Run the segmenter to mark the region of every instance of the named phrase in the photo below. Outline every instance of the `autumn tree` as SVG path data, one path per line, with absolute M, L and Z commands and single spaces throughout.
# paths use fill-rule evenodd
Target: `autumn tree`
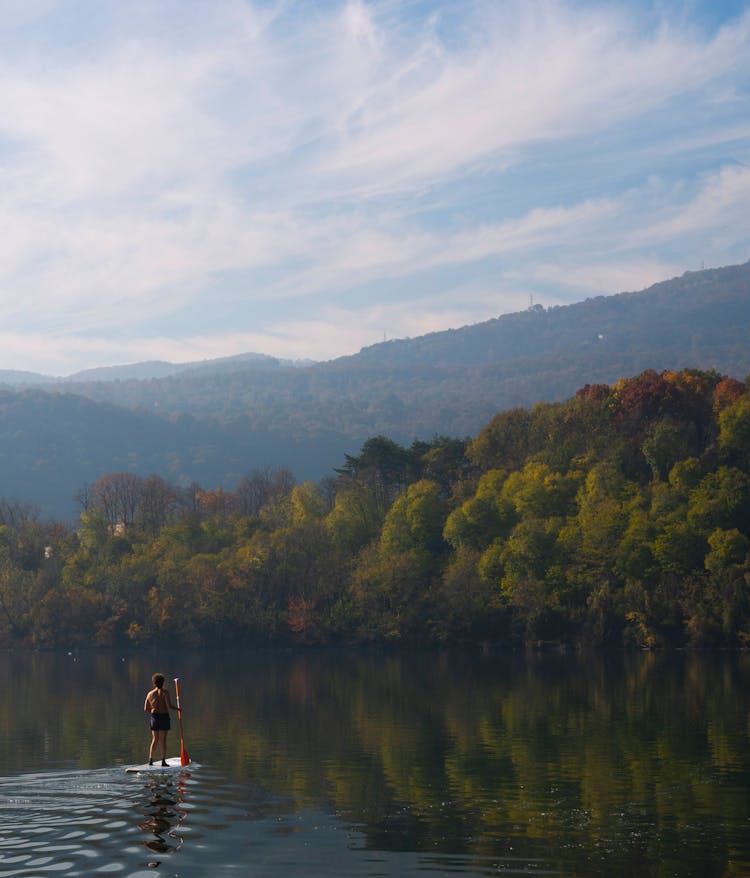
M 133 524 L 141 501 L 143 480 L 134 473 L 121 473 L 107 474 L 99 478 L 92 487 L 93 504 L 101 511 L 109 525 L 114 528 L 119 525 L 127 527 Z
M 156 474 L 152 474 L 144 480 L 141 486 L 140 502 L 136 519 L 136 524 L 152 536 L 156 536 L 159 532 L 172 518 L 178 507 L 178 496 L 176 490 L 165 480 Z
M 277 468 L 268 467 L 260 469 L 253 469 L 250 474 L 242 477 L 234 493 L 239 513 L 248 516 L 257 516 L 268 503 L 281 496 L 288 495 L 294 484 L 294 478 L 291 472 L 285 468 Z

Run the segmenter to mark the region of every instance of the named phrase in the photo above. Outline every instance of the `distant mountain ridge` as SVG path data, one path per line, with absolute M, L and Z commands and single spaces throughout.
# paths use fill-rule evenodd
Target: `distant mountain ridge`
M 601 350 L 635 351 L 649 348 L 654 342 L 684 356 L 684 336 L 667 328 L 689 333 L 717 355 L 722 348 L 744 341 L 743 332 L 750 314 L 750 261 L 741 265 L 685 273 L 681 277 L 657 283 L 644 290 L 590 298 L 579 303 L 548 308 L 537 305 L 525 311 L 506 315 L 459 329 L 431 333 L 415 339 L 388 341 L 365 348 L 355 357 L 373 362 L 440 362 L 449 357 L 454 364 L 485 365 L 490 361 L 499 364 L 527 358 L 542 360 L 575 353 L 574 343 L 593 356 L 598 356 Z M 719 307 L 730 310 L 717 313 Z
M 462 328 L 373 345 L 355 355 L 310 365 L 294 364 L 255 354 L 182 365 L 151 363 L 86 371 L 65 379 L 34 381 L 25 372 L 3 393 L 0 408 L 0 494 L 33 500 L 49 513 L 69 516 L 75 491 L 105 472 L 127 469 L 145 475 L 153 471 L 183 485 L 195 480 L 211 486 L 233 488 L 240 475 L 260 466 L 287 466 L 300 478 L 320 478 L 342 463 L 343 453 L 356 453 L 364 439 L 381 433 L 403 443 L 440 434 L 458 436 L 475 435 L 498 410 L 565 399 L 586 383 L 611 383 L 647 369 L 709 368 L 742 380 L 750 370 L 750 263 L 689 273 L 642 291 L 595 297 L 574 305 L 531 309 Z M 103 419 L 118 425 L 116 430 L 101 431 Z
M 608 383 L 648 368 L 710 367 L 740 377 L 750 372 L 750 264 L 690 273 L 642 291 L 593 298 L 577 304 L 544 309 L 540 306 L 477 324 L 415 338 L 389 341 L 365 348 L 357 354 L 304 367 L 234 368 L 230 358 L 224 369 L 185 370 L 146 382 L 128 378 L 114 382 L 68 380 L 68 391 L 133 409 L 225 419 L 248 417 L 254 425 L 304 435 L 315 434 L 324 427 L 358 439 L 379 431 L 403 440 L 438 432 L 462 435 L 477 430 L 500 408 L 564 399 L 586 382 Z
M 434 332 L 415 338 L 394 339 L 365 347 L 358 353 L 322 362 L 283 360 L 266 354 L 250 353 L 192 362 L 145 361 L 129 364 L 91 368 L 61 378 L 24 371 L 0 370 L 0 382 L 15 386 L 65 383 L 69 390 L 98 398 L 108 391 L 92 392 L 89 386 L 93 383 L 171 379 L 192 381 L 209 380 L 213 373 L 243 372 L 249 368 L 282 370 L 311 368 L 326 371 L 375 365 L 389 368 L 426 364 L 458 367 L 514 364 L 531 358 L 537 362 L 582 354 L 604 360 L 613 352 L 632 358 L 640 348 L 650 354 L 651 345 L 685 356 L 685 333 L 702 346 L 690 355 L 723 358 L 743 364 L 742 354 L 729 348 L 745 343 L 742 335 L 750 310 L 750 261 L 740 265 L 684 273 L 681 277 L 657 283 L 644 290 L 597 296 L 578 303 L 547 308 L 540 305 L 464 327 Z
M 53 376 L 26 371 L 8 370 L 0 370 L 0 383 L 13 386 L 44 385 L 131 380 L 150 380 L 167 377 L 185 372 L 203 371 L 208 372 L 240 370 L 246 368 L 276 368 L 284 366 L 298 367 L 311 365 L 313 361 L 306 360 L 296 361 L 280 359 L 269 355 L 254 353 L 245 353 L 226 357 L 180 363 L 156 360 L 109 366 L 95 367 L 77 372 L 67 376 Z

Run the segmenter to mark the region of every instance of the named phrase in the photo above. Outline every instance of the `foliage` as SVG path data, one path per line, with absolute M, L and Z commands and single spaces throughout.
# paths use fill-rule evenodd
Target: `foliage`
M 111 472 L 78 493 L 82 509 L 76 529 L 40 522 L 32 507 L 0 500 L 0 643 L 40 646 L 101 645 L 169 640 L 189 644 L 259 641 L 319 643 L 354 642 L 550 641 L 577 644 L 744 646 L 750 641 L 750 397 L 746 384 L 717 373 L 688 370 L 644 373 L 609 385 L 587 385 L 567 401 L 501 412 L 471 441 L 438 436 L 406 447 L 381 435 L 365 441 L 358 455 L 347 454 L 334 479 L 296 483 L 288 470 L 257 469 L 239 478 L 235 489 L 174 486 L 159 476 Z

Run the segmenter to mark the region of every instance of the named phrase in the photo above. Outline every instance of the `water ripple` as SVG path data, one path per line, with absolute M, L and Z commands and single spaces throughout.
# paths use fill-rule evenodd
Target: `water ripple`
M 0 878 L 58 875 L 71 876 L 152 874 L 165 858 L 179 854 L 189 838 L 198 856 L 181 863 L 180 875 L 201 874 L 199 840 L 234 820 L 244 810 L 236 800 L 233 804 L 226 796 L 226 784 L 201 783 L 189 768 L 174 775 L 127 775 L 120 768 L 95 771 L 68 771 L 21 775 L 0 779 Z M 210 816 L 212 826 L 204 825 L 202 816 Z
M 176 774 L 128 775 L 119 768 L 94 771 L 62 771 L 0 778 L 0 878 L 41 878 L 60 875 L 68 878 L 111 875 L 123 878 L 145 878 L 159 873 L 189 878 L 247 875 L 268 878 L 286 876 L 303 862 L 307 878 L 360 875 L 446 876 L 458 873 L 477 875 L 551 873 L 541 862 L 534 869 L 529 861 L 452 855 L 369 850 L 362 829 L 343 822 L 339 815 L 268 794 L 255 783 L 238 783 L 205 767 L 198 771 L 187 769 Z

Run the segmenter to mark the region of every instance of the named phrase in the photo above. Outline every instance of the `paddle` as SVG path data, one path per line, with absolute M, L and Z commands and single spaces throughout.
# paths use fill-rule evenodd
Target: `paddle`
M 174 678 L 175 686 L 176 703 L 180 734 L 180 755 L 181 765 L 186 767 L 190 762 L 190 758 L 184 744 L 183 729 L 179 692 L 178 678 Z

